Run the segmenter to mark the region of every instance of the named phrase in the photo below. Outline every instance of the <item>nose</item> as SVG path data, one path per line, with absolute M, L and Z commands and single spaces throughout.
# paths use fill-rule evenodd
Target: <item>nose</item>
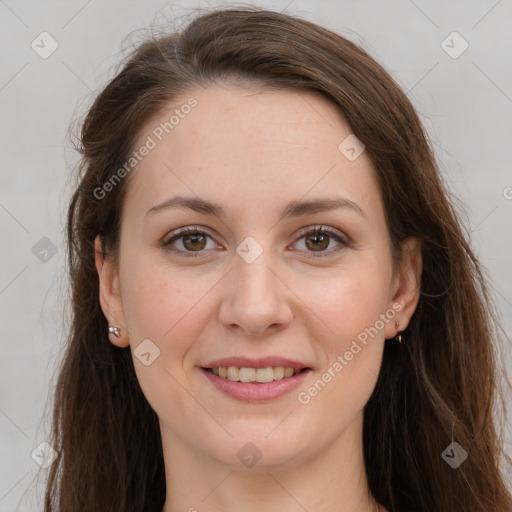
M 275 333 L 284 329 L 291 323 L 293 316 L 290 300 L 293 294 L 287 286 L 284 276 L 279 275 L 279 270 L 267 255 L 271 251 L 264 251 L 253 263 L 248 263 L 236 254 L 233 258 L 233 269 L 226 275 L 225 291 L 219 311 L 219 321 L 227 328 L 251 336 L 260 336 Z

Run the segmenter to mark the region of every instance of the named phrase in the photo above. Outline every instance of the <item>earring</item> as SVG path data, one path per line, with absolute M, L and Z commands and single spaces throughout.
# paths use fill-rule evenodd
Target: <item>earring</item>
M 119 329 L 117 327 L 113 326 L 109 326 L 108 330 L 109 334 L 114 334 L 117 338 L 121 338 L 120 337 Z
M 399 324 L 400 323 L 396 322 L 395 327 L 397 332 L 395 336 L 395 337 L 399 344 L 400 343 L 402 342 L 402 335 L 400 333 L 399 328 Z

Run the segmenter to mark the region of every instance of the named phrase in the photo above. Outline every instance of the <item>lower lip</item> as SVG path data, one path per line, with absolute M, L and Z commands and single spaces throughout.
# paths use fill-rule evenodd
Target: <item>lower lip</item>
M 245 383 L 231 380 L 218 376 L 207 370 L 201 369 L 203 373 L 217 389 L 229 397 L 246 402 L 261 402 L 276 399 L 291 392 L 299 386 L 311 370 L 309 369 L 303 371 L 294 376 L 285 378 L 267 383 Z

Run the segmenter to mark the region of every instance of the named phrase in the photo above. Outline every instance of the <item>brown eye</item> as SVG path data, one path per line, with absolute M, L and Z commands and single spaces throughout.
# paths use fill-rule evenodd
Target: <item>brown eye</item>
M 184 247 L 188 250 L 194 251 L 197 250 L 201 250 L 205 248 L 206 242 L 206 237 L 202 234 L 192 234 L 188 235 L 182 236 L 183 242 Z
M 303 232 L 299 240 L 303 242 L 305 247 L 304 251 L 310 255 L 315 257 L 330 256 L 336 254 L 344 248 L 350 245 L 348 241 L 341 233 L 320 226 L 313 229 Z M 332 242 L 337 242 L 338 247 L 334 246 L 334 248 L 328 249 Z
M 299 239 L 300 241 L 304 240 L 305 249 L 300 249 L 312 256 L 328 256 L 336 254 L 345 247 L 350 245 L 343 235 L 335 231 L 319 226 L 319 227 L 305 231 Z M 162 243 L 164 247 L 173 252 L 186 257 L 191 256 L 200 256 L 207 252 L 208 239 L 213 241 L 210 235 L 196 228 L 185 228 L 173 233 Z M 338 247 L 335 245 L 329 249 L 330 243 L 337 243 Z
M 320 234 L 314 234 L 306 236 L 306 246 L 310 249 L 315 251 L 319 250 L 320 251 L 326 250 L 329 245 L 330 238 L 328 235 Z
M 210 236 L 204 232 L 196 228 L 184 228 L 173 233 L 165 240 L 162 242 L 162 246 L 172 252 L 185 256 L 199 256 L 206 252 L 205 249 L 217 247 L 207 247 Z

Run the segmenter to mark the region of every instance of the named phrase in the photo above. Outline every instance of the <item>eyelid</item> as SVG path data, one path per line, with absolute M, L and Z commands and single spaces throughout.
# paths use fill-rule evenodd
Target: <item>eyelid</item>
M 329 227 L 324 225 L 312 225 L 314 226 L 309 226 L 302 228 L 297 232 L 295 236 L 302 237 L 307 234 L 319 232 L 320 233 L 324 233 L 329 235 L 336 236 L 342 239 L 348 244 L 349 242 L 348 237 L 342 232 L 334 228 Z
M 170 232 L 164 237 L 162 241 L 162 245 L 166 245 L 172 240 L 188 234 L 204 234 L 210 236 L 213 240 L 213 236 L 209 234 L 209 229 L 202 226 L 196 225 L 192 225 L 178 228 Z

